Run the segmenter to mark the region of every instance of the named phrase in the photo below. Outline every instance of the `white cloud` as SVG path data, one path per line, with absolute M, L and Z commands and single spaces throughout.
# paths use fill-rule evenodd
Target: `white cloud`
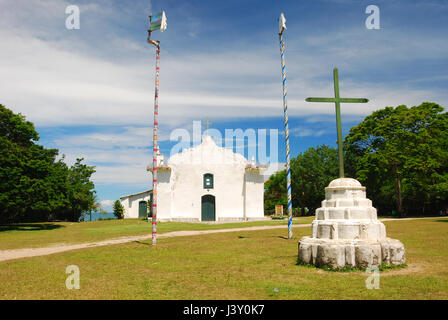
M 113 205 L 114 201 L 115 200 L 102 200 L 101 202 L 100 200 L 100 205 L 105 206 L 109 206 Z
M 113 209 L 114 200 L 103 200 L 99 202 L 101 203 L 100 204 L 102 208 L 103 209 L 107 211 L 107 212 L 111 212 Z
M 145 169 L 151 158 L 154 87 L 154 51 L 144 40 L 138 43 L 114 28 L 118 21 L 123 25 L 137 27 L 136 16 L 149 11 L 150 2 L 140 2 L 132 6 L 120 3 L 119 11 L 106 0 L 81 5 L 81 31 L 69 33 L 65 28 L 65 9 L 67 1 L 52 0 L 35 2 L 3 0 L 0 4 L 0 38 L 2 42 L 0 53 L 0 102 L 16 112 L 21 112 L 37 126 L 104 125 L 106 129 L 94 133 L 59 136 L 53 142 L 67 157 L 68 162 L 73 162 L 75 157 L 84 157 L 87 163 L 100 163 L 93 178 L 97 184 L 108 183 L 135 184 L 148 187 L 151 175 Z M 399 30 L 383 31 L 375 35 L 359 30 L 332 30 L 326 34 L 315 34 L 312 29 L 306 34 L 290 23 L 286 51 L 289 116 L 307 117 L 310 124 L 323 121 L 334 121 L 334 105 L 326 103 L 306 103 L 305 98 L 311 96 L 333 96 L 332 69 L 336 64 L 340 69 L 341 95 L 345 97 L 365 97 L 371 100 L 365 104 L 342 104 L 342 121 L 363 116 L 387 105 L 415 105 L 427 100 L 448 104 L 448 93 L 443 89 L 411 86 L 426 81 L 447 80 L 443 73 L 402 82 L 390 79 L 378 80 L 378 75 L 357 80 L 356 72 L 369 72 L 391 68 L 398 62 L 407 63 L 410 69 L 418 59 L 446 59 L 448 47 L 445 37 L 425 34 L 405 34 Z M 171 130 L 177 127 L 190 128 L 192 120 L 211 120 L 234 119 L 282 116 L 280 61 L 277 43 L 254 42 L 248 47 L 246 39 L 233 42 L 213 51 L 206 48 L 193 52 L 173 47 L 162 51 L 160 70 L 160 141 L 167 141 Z M 293 136 L 321 136 L 326 130 L 307 127 L 291 129 Z M 191 17 L 191 29 L 186 31 L 193 38 L 199 36 L 196 32 L 202 22 Z M 115 127 L 123 130 L 109 130 Z
M 39 126 L 66 125 L 148 125 L 152 123 L 153 100 L 153 61 L 147 58 L 153 53 L 148 48 L 135 58 L 125 58 L 118 62 L 89 53 L 90 47 L 85 43 L 86 50 L 82 52 L 74 51 L 64 43 L 45 40 L 12 30 L 1 30 L 2 45 L 0 53 L 0 65 L 3 75 L 0 81 L 0 95 L 4 104 L 16 111 L 20 111 Z M 201 119 L 205 116 L 215 119 L 226 118 L 265 117 L 281 115 L 281 89 L 277 55 L 267 49 L 251 48 L 242 54 L 231 49 L 225 52 L 216 53 L 174 54 L 167 52 L 161 63 L 160 124 L 170 127 L 182 126 L 194 119 Z M 290 55 L 287 66 L 288 74 L 301 75 L 288 78 L 288 95 L 289 115 L 296 116 L 330 115 L 335 112 L 330 104 L 307 103 L 303 100 L 309 96 L 331 96 L 333 91 L 330 65 L 318 62 L 328 60 L 328 52 Z M 443 103 L 448 101 L 447 95 L 443 90 L 409 88 L 405 84 L 359 83 L 345 77 L 344 69 L 348 72 L 354 68 L 346 63 L 341 71 L 341 95 L 350 97 L 363 96 L 370 98 L 369 104 L 343 104 L 343 115 L 365 115 L 386 105 L 408 104 L 413 105 L 429 100 Z M 383 52 L 388 53 L 388 45 L 383 45 L 374 52 L 355 52 L 351 58 L 343 48 L 336 50 L 337 61 L 349 60 L 357 68 L 369 57 L 378 57 Z M 446 46 L 437 46 L 437 40 L 428 40 L 437 50 L 426 50 L 437 56 L 446 50 Z M 116 42 L 111 44 L 113 49 L 122 45 L 121 38 L 115 38 Z M 421 53 L 421 44 L 415 45 L 420 41 L 414 41 L 415 50 Z
M 96 185 L 108 184 L 131 185 L 135 187 L 140 187 L 148 189 L 152 187 L 151 173 L 146 171 L 146 166 L 140 166 L 122 165 L 120 166 L 98 166 L 97 171 L 92 178 Z
M 85 162 L 91 164 L 96 164 L 96 173 L 91 177 L 96 184 L 109 184 L 113 183 L 122 184 L 136 184 L 143 185 L 148 182 L 151 176 L 146 170 L 147 165 L 151 164 L 152 154 L 152 132 L 151 128 L 143 127 L 124 127 L 119 133 L 106 133 L 98 132 L 86 134 L 61 136 L 55 139 L 54 142 L 58 147 L 61 154 L 66 154 L 66 163 L 71 164 L 79 157 L 84 158 Z M 159 139 L 163 141 L 168 139 L 164 134 Z
M 285 170 L 286 166 L 286 163 L 271 163 L 263 174 L 264 176 L 264 180 L 267 181 L 270 177 L 273 174 L 279 171 Z
M 309 136 L 318 137 L 328 133 L 329 132 L 325 129 L 318 129 L 320 130 L 305 128 L 299 127 L 295 127 L 297 128 L 290 129 L 290 135 L 298 137 L 304 137 Z M 284 135 L 286 131 L 282 131 L 281 134 Z
M 97 149 L 112 149 L 116 147 L 121 148 L 132 148 L 143 147 L 147 148 L 152 146 L 152 139 L 153 129 L 150 127 L 115 127 L 115 132 L 111 133 L 105 132 L 97 132 L 85 134 L 60 136 L 55 138 L 54 142 L 58 145 L 66 147 L 89 147 Z M 169 140 L 169 134 L 163 133 L 158 135 L 158 141 L 165 141 Z M 107 129 L 111 129 L 109 126 Z

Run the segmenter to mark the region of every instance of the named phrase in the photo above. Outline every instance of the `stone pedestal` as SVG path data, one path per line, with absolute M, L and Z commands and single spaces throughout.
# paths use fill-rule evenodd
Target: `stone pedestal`
M 403 244 L 398 240 L 387 238 L 384 224 L 377 219 L 377 211 L 372 205 L 372 201 L 366 198 L 365 188 L 357 180 L 350 178 L 340 178 L 332 181 L 325 189 L 325 199 L 322 203 L 322 207 L 316 210 L 316 217 L 312 224 L 312 237 L 303 237 L 299 242 L 298 254 L 300 263 L 311 264 L 318 266 L 326 266 L 336 269 L 347 267 L 356 267 L 363 268 L 381 265 L 382 263 L 398 265 L 405 263 L 405 250 Z

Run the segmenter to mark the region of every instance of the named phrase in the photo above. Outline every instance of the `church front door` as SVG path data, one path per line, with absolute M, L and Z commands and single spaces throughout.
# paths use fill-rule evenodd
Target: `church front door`
M 202 211 L 201 220 L 204 221 L 215 221 L 215 197 L 211 195 L 206 195 L 202 196 Z

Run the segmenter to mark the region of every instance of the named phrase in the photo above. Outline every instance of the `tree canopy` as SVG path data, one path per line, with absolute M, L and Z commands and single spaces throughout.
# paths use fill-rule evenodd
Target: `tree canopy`
M 325 197 L 325 189 L 332 180 L 338 178 L 338 154 L 337 149 L 324 145 L 315 148 L 313 147 L 300 154 L 291 161 L 292 191 L 294 196 L 293 201 L 293 206 L 301 209 L 303 214 L 306 207 L 309 212 L 314 213 L 315 209 L 319 208 L 322 201 Z
M 124 207 L 119 200 L 115 200 L 113 207 L 113 212 L 116 218 L 119 219 L 123 219 L 124 211 Z
M 359 124 L 351 129 L 345 140 L 346 149 L 355 175 L 367 188 L 367 192 L 373 201 L 375 206 L 385 213 L 396 210 L 399 215 L 435 213 L 444 207 L 448 202 L 448 115 L 441 106 L 435 103 L 427 102 L 410 108 L 404 105 L 393 107 L 388 107 L 374 112 L 368 116 Z
M 58 149 L 47 149 L 35 143 L 39 140 L 39 136 L 32 122 L 27 121 L 23 115 L 14 113 L 0 103 L 0 222 L 34 221 L 55 220 L 53 219 L 77 221 L 83 212 L 90 210 L 94 204 L 94 185 L 90 178 L 95 171 L 93 166 L 82 164 L 83 159 L 77 159 L 76 163 L 69 168 L 64 161 L 64 156 L 57 161 Z
M 430 102 L 409 108 L 404 105 L 383 108 L 374 112 L 357 125 L 351 128 L 344 142 L 345 171 L 347 176 L 359 180 L 367 189 L 367 194 L 381 215 L 389 215 L 394 211 L 401 216 L 437 214 L 448 207 L 448 115 L 440 105 Z M 312 214 L 325 196 L 324 189 L 330 181 L 338 177 L 337 153 L 336 149 L 325 146 L 311 148 L 291 160 L 292 190 L 293 208 L 308 208 Z M 265 204 L 266 212 L 272 212 L 273 204 L 286 204 L 286 181 L 285 170 L 271 176 L 265 186 Z
M 305 211 L 312 212 L 319 207 L 325 195 L 325 188 L 331 180 L 337 178 L 338 172 L 337 149 L 323 145 L 316 148 L 312 147 L 291 160 L 291 175 L 292 205 L 304 214 Z M 265 183 L 265 212 L 274 212 L 274 205 L 287 205 L 286 188 L 286 171 L 284 170 L 272 175 L 269 180 Z
M 276 205 L 282 205 L 287 208 L 288 200 L 287 202 L 286 185 L 286 170 L 282 170 L 271 175 L 269 179 L 265 183 L 264 188 L 265 186 L 264 201 L 264 210 L 265 214 L 270 213 L 274 213 Z

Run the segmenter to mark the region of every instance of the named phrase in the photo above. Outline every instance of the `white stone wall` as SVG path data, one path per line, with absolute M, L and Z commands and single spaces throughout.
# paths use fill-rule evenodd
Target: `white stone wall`
M 181 218 L 201 220 L 202 196 L 209 194 L 215 196 L 215 217 L 217 221 L 223 218 L 244 218 L 244 166 L 189 164 L 191 165 L 172 166 L 172 193 L 171 212 L 168 213 L 170 207 L 166 207 L 161 203 L 159 208 L 160 212 L 160 218 L 170 217 L 173 218 Z M 203 189 L 203 174 L 208 173 L 213 174 L 214 182 L 214 187 L 211 189 Z M 166 194 L 162 197 L 167 198 Z
M 245 191 L 247 196 L 245 198 L 245 218 L 264 218 L 264 177 L 260 173 L 251 171 L 247 171 L 245 175 Z
M 129 211 L 129 198 L 127 197 L 123 198 L 121 198 L 120 201 L 121 204 L 124 208 L 124 218 L 130 218 L 127 215 Z
M 247 170 L 248 162 L 242 155 L 234 153 L 230 150 L 217 146 L 211 137 L 205 137 L 201 144 L 193 148 L 188 149 L 171 157 L 166 166 L 160 161 L 158 171 L 157 210 L 157 219 L 161 221 L 201 221 L 202 211 L 202 196 L 209 194 L 215 196 L 215 221 L 229 220 L 264 219 L 264 177 L 254 164 Z M 149 199 L 149 193 L 130 196 L 122 200 L 126 218 L 138 218 L 138 201 Z M 203 176 L 207 173 L 213 174 L 213 189 L 203 189 Z M 162 154 L 158 157 L 162 160 Z
M 171 157 L 168 162 L 168 166 L 171 170 L 168 179 L 159 179 L 159 193 L 158 218 L 162 220 L 175 220 L 200 221 L 202 212 L 202 196 L 209 194 L 215 196 L 215 217 L 216 221 L 233 219 L 242 220 L 246 217 L 257 218 L 264 218 L 263 204 L 264 180 L 261 174 L 254 172 L 246 174 L 246 167 L 248 162 L 242 155 L 234 153 L 230 150 L 219 147 L 215 144 L 211 137 L 205 137 L 203 143 L 196 147 L 188 149 Z M 213 189 L 203 189 L 203 176 L 206 172 L 213 174 Z M 159 176 L 163 171 L 158 171 Z M 164 181 L 169 179 L 169 184 Z
M 121 199 L 121 204 L 123 205 L 124 209 L 124 218 L 138 218 L 139 216 L 139 202 L 141 201 L 145 201 L 150 200 L 150 195 L 149 191 L 147 192 L 135 195 L 128 196 L 124 198 Z
M 172 216 L 171 214 L 172 210 L 172 192 L 171 181 L 172 171 L 164 169 L 158 171 L 158 180 L 157 203 L 157 219 L 160 220 L 160 219 L 165 220 L 170 220 Z
M 325 189 L 326 199 L 322 201 L 322 207 L 316 210 L 316 218 L 312 224 L 312 237 L 303 237 L 299 243 L 298 253 L 300 262 L 320 266 L 326 266 L 337 269 L 345 267 L 358 267 L 363 268 L 384 263 L 389 264 L 404 264 L 406 260 L 405 255 L 405 249 L 402 243 L 398 240 L 387 238 L 384 224 L 377 219 L 377 213 L 370 200 L 366 198 L 366 190 L 357 180 L 350 178 L 339 178 L 332 181 Z

